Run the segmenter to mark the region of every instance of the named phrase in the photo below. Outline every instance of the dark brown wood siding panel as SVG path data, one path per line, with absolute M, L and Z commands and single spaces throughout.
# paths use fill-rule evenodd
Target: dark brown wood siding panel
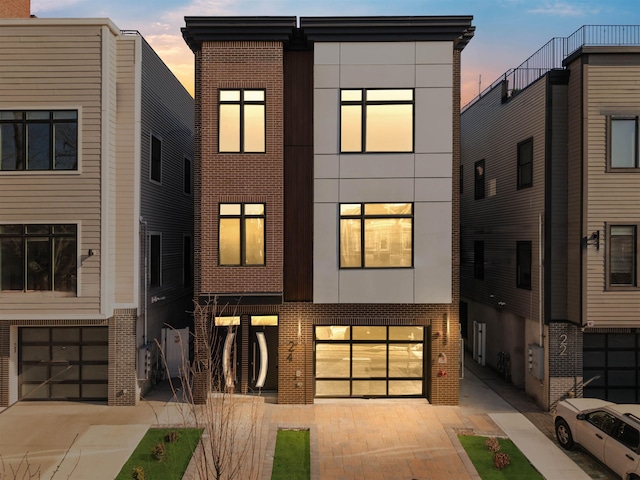
M 284 239 L 284 291 L 285 301 L 312 301 L 313 289 L 313 119 L 313 51 L 288 51 L 284 57 Z

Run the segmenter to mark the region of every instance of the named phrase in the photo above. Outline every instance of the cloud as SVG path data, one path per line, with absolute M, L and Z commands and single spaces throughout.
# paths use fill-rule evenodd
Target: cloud
M 528 9 L 526 13 L 549 15 L 567 17 L 569 16 L 574 17 L 600 13 L 597 8 L 592 8 L 585 4 L 572 4 L 564 2 L 544 2 L 544 4 L 536 8 Z

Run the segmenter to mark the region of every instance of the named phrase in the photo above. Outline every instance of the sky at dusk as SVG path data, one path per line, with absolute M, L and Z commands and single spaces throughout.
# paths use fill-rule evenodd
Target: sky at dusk
M 510 68 L 516 67 L 553 37 L 566 37 L 584 25 L 640 25 L 640 3 L 636 0 L 422 0 L 323 0 L 319 2 L 302 0 L 31 0 L 31 13 L 41 18 L 64 17 L 110 18 L 121 30 L 138 30 L 189 91 L 193 93 L 193 55 L 183 40 L 180 30 L 184 25 L 184 16 L 244 15 L 298 16 L 442 15 L 473 15 L 477 33 L 462 53 L 462 104 L 465 104 Z

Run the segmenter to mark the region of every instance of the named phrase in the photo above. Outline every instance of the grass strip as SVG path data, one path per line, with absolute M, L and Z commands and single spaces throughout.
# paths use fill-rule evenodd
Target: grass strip
M 140 442 L 121 470 L 115 480 L 130 480 L 134 478 L 132 474 L 134 467 L 143 467 L 146 479 L 181 480 L 202 434 L 203 429 L 187 428 L 166 429 L 150 428 Z M 166 449 L 166 456 L 159 462 L 152 454 L 152 450 L 158 443 L 163 443 Z M 165 442 L 166 435 L 176 430 L 179 435 L 178 440 L 173 442 Z
M 494 454 L 487 449 L 485 442 L 487 437 L 466 435 L 459 435 L 458 437 L 462 445 L 477 471 L 482 480 L 544 480 L 544 477 L 533 467 L 525 456 L 520 451 L 510 439 L 498 439 L 501 447 L 500 451 L 508 454 L 510 458 L 510 465 L 501 470 L 495 467 L 493 460 Z
M 271 480 L 310 480 L 310 434 L 309 430 L 278 430 L 277 435 L 272 474 Z

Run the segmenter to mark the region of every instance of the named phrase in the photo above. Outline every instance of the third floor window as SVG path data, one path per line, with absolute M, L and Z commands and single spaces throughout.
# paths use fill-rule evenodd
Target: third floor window
M 640 167 L 638 155 L 638 117 L 618 116 L 612 116 L 609 120 L 609 167 L 612 169 L 635 169 Z
M 265 90 L 256 90 L 242 89 L 228 90 L 219 90 L 219 153 L 265 153 L 266 126 L 265 113 Z

